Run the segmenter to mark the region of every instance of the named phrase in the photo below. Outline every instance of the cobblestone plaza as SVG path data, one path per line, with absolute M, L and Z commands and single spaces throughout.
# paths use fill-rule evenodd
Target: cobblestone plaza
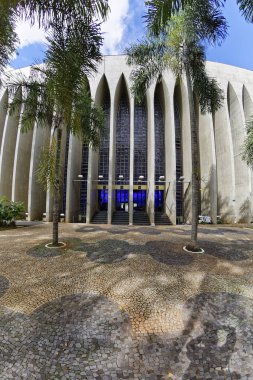
M 200 227 L 200 245 L 206 250 L 204 254 L 188 253 L 183 251 L 181 246 L 189 240 L 190 227 L 116 227 L 75 224 L 60 224 L 62 241 L 68 242 L 65 249 L 47 251 L 44 247 L 50 233 L 51 224 L 39 224 L 0 232 L 0 380 L 66 379 L 138 379 L 142 380 L 161 379 L 187 380 L 194 379 L 253 379 L 253 286 L 252 271 L 253 267 L 252 230 L 246 228 L 218 227 Z

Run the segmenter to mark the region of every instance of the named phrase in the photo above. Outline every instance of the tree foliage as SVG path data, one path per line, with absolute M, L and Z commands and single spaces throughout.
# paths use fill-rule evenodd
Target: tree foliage
M 0 73 L 3 68 L 7 65 L 9 58 L 15 50 L 17 41 L 18 41 L 16 33 L 14 31 L 15 22 L 16 20 L 15 15 L 12 9 L 5 7 L 1 2 L 0 5 L 0 59 Z
M 242 148 L 242 158 L 251 169 L 253 168 L 253 116 L 247 121 L 246 125 L 246 129 L 247 135 L 245 139 L 244 144 Z
M 6 197 L 1 197 L 0 200 L 0 226 L 7 225 L 15 224 L 15 220 L 16 220 L 21 217 L 24 212 L 24 204 L 21 202 L 16 202 L 8 200 Z
M 204 35 L 208 41 L 217 42 L 226 35 L 227 25 L 225 20 L 219 11 L 217 7 L 207 8 L 201 16 L 195 4 L 186 6 L 185 10 L 180 10 L 177 15 L 173 15 L 167 25 L 158 36 L 150 35 L 142 41 L 129 47 L 126 51 L 128 58 L 128 65 L 136 65 L 131 74 L 132 85 L 131 90 L 137 100 L 141 102 L 145 93 L 152 83 L 159 80 L 164 70 L 169 67 L 174 73 L 176 77 L 181 76 L 187 66 L 189 70 L 191 78 L 193 90 L 197 96 L 202 112 L 214 112 L 220 107 L 223 100 L 222 92 L 214 78 L 210 77 L 206 71 L 205 60 L 205 48 L 203 39 Z M 195 22 L 197 18 L 201 19 L 205 18 L 207 23 L 214 17 L 214 21 L 200 33 L 199 24 Z

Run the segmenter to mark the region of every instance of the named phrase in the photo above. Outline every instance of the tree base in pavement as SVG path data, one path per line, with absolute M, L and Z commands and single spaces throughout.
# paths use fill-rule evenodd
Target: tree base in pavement
M 62 248 L 66 246 L 66 243 L 60 242 L 59 241 L 58 245 L 54 245 L 53 243 L 49 243 L 45 245 L 46 248 L 53 249 Z
M 195 246 L 191 244 L 187 244 L 189 245 L 183 247 L 183 248 L 186 252 L 195 253 L 204 253 L 204 250 L 202 248 Z

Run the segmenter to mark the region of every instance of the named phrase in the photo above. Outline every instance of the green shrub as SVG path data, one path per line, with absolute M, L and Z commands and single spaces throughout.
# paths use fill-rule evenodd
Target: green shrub
M 15 220 L 16 220 L 21 217 L 24 212 L 24 206 L 22 202 L 14 202 L 9 200 L 5 197 L 1 197 L 0 200 L 0 226 L 13 225 L 15 225 Z

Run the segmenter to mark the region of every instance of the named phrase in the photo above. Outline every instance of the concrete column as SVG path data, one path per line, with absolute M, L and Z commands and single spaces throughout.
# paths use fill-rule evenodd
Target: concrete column
M 82 154 L 82 141 L 75 136 L 74 137 L 71 133 L 70 137 L 69 148 L 68 162 L 67 179 L 66 204 L 66 222 L 70 223 L 73 222 L 77 222 L 78 220 L 80 201 L 80 182 L 75 182 L 72 180 L 77 180 L 81 170 Z
M 42 220 L 43 213 L 46 211 L 46 193 L 38 182 L 36 173 L 38 169 L 40 160 L 40 156 L 44 148 L 48 147 L 50 143 L 50 128 L 43 128 L 35 124 L 33 132 L 33 136 L 31 153 L 31 157 L 29 177 L 28 203 L 28 216 L 29 220 Z
M 149 88 L 147 92 L 147 105 L 148 127 L 148 156 L 147 154 L 148 160 L 148 179 L 147 202 L 147 213 L 148 213 L 151 225 L 153 226 L 155 225 L 154 214 L 154 207 L 155 187 L 155 183 L 154 185 L 155 179 L 155 128 L 154 105 L 154 97 L 155 87 L 154 85 Z
M 220 85 L 224 93 L 225 98 L 222 107 L 214 114 L 214 132 L 215 140 L 216 162 L 217 166 L 218 196 L 218 213 L 225 222 L 234 222 L 235 218 L 234 199 L 235 201 L 235 176 L 233 156 L 233 147 L 227 102 L 227 82 L 220 83 Z
M 211 114 L 206 114 L 202 115 L 199 111 L 199 132 L 200 152 L 201 174 L 201 210 L 202 215 L 206 215 L 211 216 L 213 223 L 216 223 L 217 219 L 217 181 L 216 158 L 215 145 L 214 132 L 213 119 Z
M 5 196 L 10 200 L 12 196 L 12 188 L 13 172 L 15 152 L 19 121 L 20 121 L 20 109 L 13 114 L 8 111 L 5 121 L 1 147 L 0 158 L 0 196 Z M 21 96 L 21 94 L 17 94 L 16 96 Z
M 243 105 L 245 121 L 246 123 L 253 115 L 253 85 L 249 86 L 248 84 L 246 89 L 246 86 L 243 86 Z M 253 174 L 252 169 L 248 168 L 250 180 L 249 192 L 250 204 L 250 218 L 251 218 L 250 222 L 252 222 L 253 218 Z
M 190 119 L 189 102 L 187 88 L 184 77 L 180 84 L 182 109 L 181 107 L 181 118 L 182 138 L 183 160 L 183 174 L 185 178 L 184 189 L 184 218 L 186 222 L 191 222 L 192 208 L 191 182 L 192 174 L 191 144 L 191 136 Z
M 163 88 L 164 88 L 165 116 L 165 167 L 166 171 L 165 176 L 166 181 L 165 188 L 165 211 L 169 218 L 172 223 L 176 225 L 176 161 L 175 138 L 175 129 L 174 106 L 174 102 L 173 91 L 175 84 L 175 79 L 169 75 L 165 75 L 166 85 L 164 81 Z M 171 93 L 169 93 L 168 88 L 171 89 Z
M 17 139 L 14 162 L 13 176 L 12 189 L 12 201 L 21 201 L 24 203 L 26 212 L 28 209 L 28 199 L 29 177 L 30 165 L 32 144 L 33 136 L 33 129 L 25 133 L 22 132 L 22 125 L 21 125 L 24 106 L 22 106 L 21 112 L 21 116 L 18 128 Z
M 233 146 L 235 177 L 235 210 L 236 218 L 235 222 L 249 222 L 251 218 L 250 213 L 250 180 L 248 167 L 244 161 L 242 161 L 241 154 L 242 147 L 246 136 L 245 121 L 242 102 L 242 85 L 239 83 L 229 83 L 228 90 L 228 101 L 231 131 Z
M 65 159 L 66 148 L 67 132 L 66 128 L 63 128 L 62 135 L 61 145 L 60 162 L 60 204 L 61 204 L 63 197 L 63 181 L 64 177 Z M 48 222 L 52 222 L 53 218 L 53 196 L 51 193 L 50 189 L 48 189 L 46 197 L 46 221 Z M 54 132 L 54 128 L 52 125 L 51 133 L 50 144 L 52 144 L 52 141 Z
M 6 118 L 7 113 L 8 95 L 7 91 L 3 91 L 1 94 L 0 99 L 0 151 L 1 153 L 1 148 L 3 135 Z
M 129 225 L 133 225 L 133 192 L 134 172 L 134 122 L 135 102 L 133 97 L 131 97 L 130 100 L 130 163 L 129 184 Z
M 89 153 L 88 174 L 87 195 L 86 221 L 86 223 L 91 223 L 92 218 L 96 211 L 98 211 L 98 194 L 97 187 L 98 181 L 97 183 L 98 177 L 98 158 L 99 160 L 98 152 L 91 149 L 89 149 Z

